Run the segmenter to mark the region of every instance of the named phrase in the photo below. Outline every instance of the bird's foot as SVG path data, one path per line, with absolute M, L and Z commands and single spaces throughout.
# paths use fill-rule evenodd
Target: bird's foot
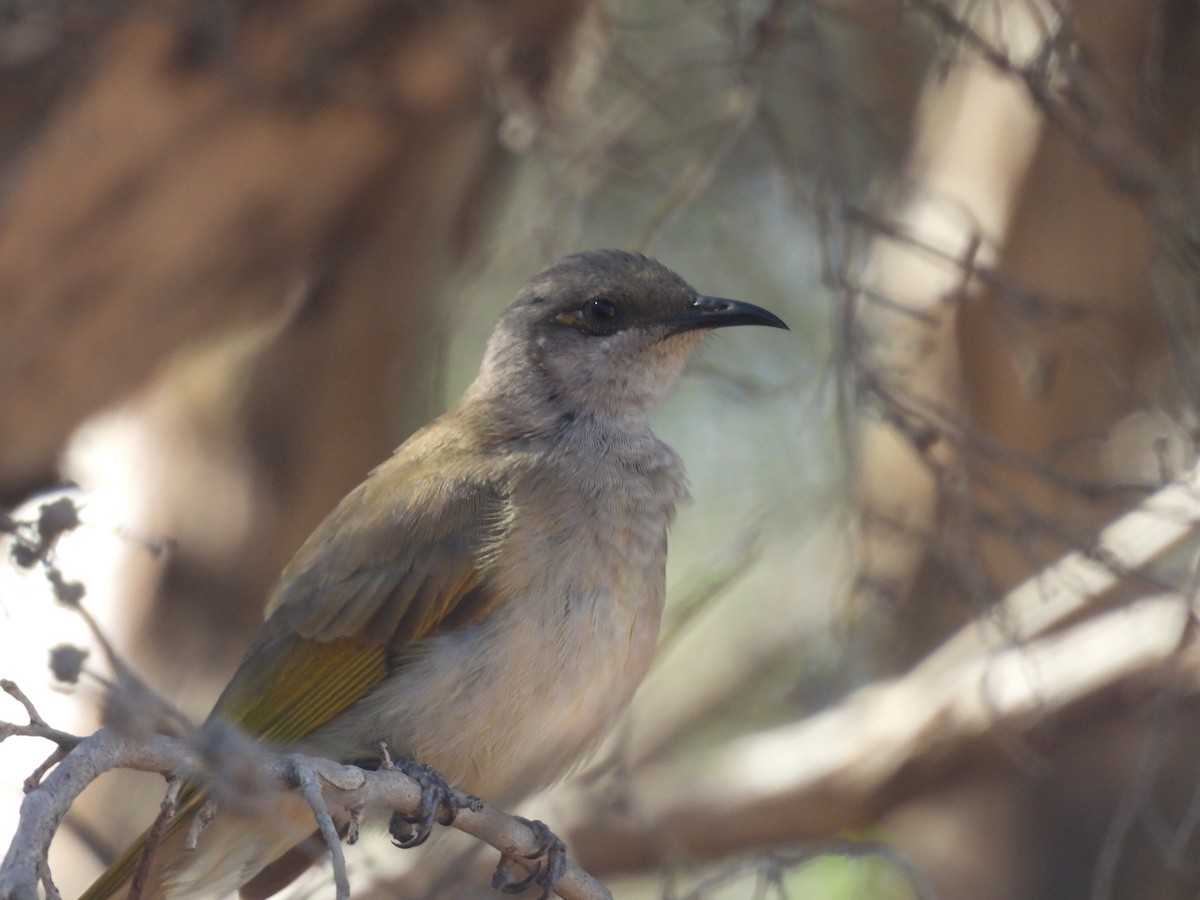
M 419 783 L 421 790 L 421 798 L 417 813 L 410 815 L 399 812 L 393 813 L 389 823 L 389 832 L 395 846 L 406 849 L 422 845 L 429 837 L 435 824 L 447 826 L 453 823 L 462 802 L 459 796 L 436 770 L 429 766 L 414 760 L 402 758 L 394 761 L 385 751 L 384 768 L 391 768 L 402 772 Z
M 513 873 L 514 868 L 525 869 L 513 857 L 503 854 L 492 879 L 492 887 L 501 893 L 518 894 L 535 883 L 543 889 L 538 900 L 547 900 L 564 872 L 566 865 L 566 845 L 541 821 L 516 817 L 537 835 L 539 847 L 531 854 L 523 857 L 527 860 L 537 860 L 537 865 L 533 871 L 524 877 L 518 878 Z

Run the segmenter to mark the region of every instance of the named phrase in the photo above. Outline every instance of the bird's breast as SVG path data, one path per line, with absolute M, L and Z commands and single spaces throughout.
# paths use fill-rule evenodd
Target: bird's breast
M 665 597 L 666 534 L 676 506 L 674 491 L 647 474 L 606 480 L 595 471 L 567 482 L 539 481 L 515 496 L 512 521 L 487 576 L 503 595 L 514 599 L 503 604 L 477 635 L 478 654 L 485 663 L 474 679 L 472 705 L 488 724 L 475 735 L 473 763 L 483 781 L 496 783 L 499 794 L 521 795 L 557 778 L 606 733 L 635 691 L 651 662 Z
M 395 750 L 433 765 L 464 790 L 504 803 L 557 779 L 600 740 L 629 701 L 651 663 L 665 596 L 666 533 L 684 489 L 681 470 L 650 466 L 641 472 L 620 466 L 605 474 L 601 465 L 580 478 L 578 471 L 532 471 L 529 479 L 514 485 L 503 536 L 487 550 L 482 566 L 485 589 L 499 593 L 492 614 L 469 627 L 425 641 L 403 668 L 335 725 L 335 731 L 382 734 Z

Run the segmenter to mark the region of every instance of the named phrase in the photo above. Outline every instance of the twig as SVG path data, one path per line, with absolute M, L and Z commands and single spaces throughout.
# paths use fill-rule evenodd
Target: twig
M 43 720 L 33 704 L 14 682 L 6 679 L 0 681 L 0 689 L 7 693 L 19 702 L 25 709 L 31 725 L 35 725 L 46 726 L 47 723 Z
M 24 707 L 29 719 L 29 724 L 24 726 L 6 722 L 0 722 L 0 742 L 11 736 L 39 737 L 56 743 L 60 749 L 69 751 L 80 741 L 79 737 L 53 728 L 46 723 L 27 696 L 11 681 L 4 679 L 0 681 L 0 689 L 14 698 Z
M 337 830 L 324 799 L 318 777 L 305 758 L 299 755 L 289 755 L 286 759 L 291 768 L 289 779 L 300 793 L 312 811 L 323 839 L 330 852 L 337 900 L 349 900 L 350 888 L 346 867 L 346 862 Z
M 178 810 L 178 798 L 184 782 L 180 778 L 173 776 L 168 778 L 167 790 L 160 805 L 160 811 L 147 835 L 143 850 L 131 878 L 128 900 L 138 900 L 142 895 L 154 856 L 170 821 L 174 818 Z
M 189 827 L 184 846 L 185 850 L 192 851 L 197 848 L 200 837 L 215 817 L 219 808 L 219 802 L 212 798 L 208 798 L 201 806 L 195 815 Z

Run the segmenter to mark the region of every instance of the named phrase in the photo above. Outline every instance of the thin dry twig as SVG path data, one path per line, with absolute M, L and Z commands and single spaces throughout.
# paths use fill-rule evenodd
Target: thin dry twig
M 12 736 L 38 737 L 54 742 L 61 751 L 69 751 L 81 741 L 77 736 L 52 728 L 40 715 L 32 703 L 14 682 L 3 678 L 0 682 L 0 689 L 11 696 L 23 706 L 29 718 L 28 725 L 19 725 L 15 723 L 0 722 L 0 743 Z M 39 767 L 34 774 L 38 779 L 33 776 L 26 780 L 27 789 L 31 783 L 35 786 L 45 768 Z M 52 755 L 43 766 L 48 767 L 51 763 Z
M 178 810 L 178 798 L 184 783 L 182 779 L 172 776 L 167 779 L 167 789 L 160 805 L 160 812 L 147 834 L 143 850 L 131 879 L 128 900 L 138 900 L 142 895 L 154 856 L 170 821 L 174 818 Z
M 337 829 L 324 799 L 317 773 L 302 755 L 293 754 L 286 757 L 290 766 L 289 779 L 293 783 L 312 811 L 322 837 L 330 853 L 337 900 L 349 900 L 350 888 L 345 859 Z
M 700 855 L 732 852 L 765 843 L 811 838 L 875 822 L 883 809 L 914 793 L 959 754 L 978 752 L 986 741 L 997 764 L 1013 764 L 1012 742 L 1036 732 L 1040 725 L 1114 689 L 1160 688 L 1164 681 L 1194 687 L 1200 653 L 1187 639 L 1193 628 L 1192 593 L 1184 589 L 1153 594 L 1108 611 L 1103 605 L 1111 590 L 1194 535 L 1200 521 L 1200 472 L 1194 470 L 1187 480 L 1167 486 L 1103 530 L 1093 548 L 1069 554 L 1012 590 L 995 609 L 970 623 L 905 675 L 864 687 L 836 706 L 800 722 L 738 740 L 689 766 L 670 761 L 648 765 L 632 775 L 627 795 L 637 799 L 636 815 L 616 821 L 594 812 L 605 804 L 597 799 L 571 836 L 592 868 L 648 866 L 659 862 L 663 848 Z

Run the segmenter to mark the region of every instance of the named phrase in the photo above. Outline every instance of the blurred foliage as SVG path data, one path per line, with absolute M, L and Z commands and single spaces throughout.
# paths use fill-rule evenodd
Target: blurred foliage
M 861 682 L 872 651 L 843 640 L 830 623 L 835 596 L 833 546 L 841 541 L 853 460 L 846 427 L 851 381 L 846 351 L 855 295 L 851 273 L 861 269 L 871 239 L 884 231 L 849 213 L 903 193 L 899 171 L 917 122 L 918 96 L 931 76 L 944 82 L 961 46 L 904 4 L 758 0 L 654 0 L 605 6 L 579 39 L 578 77 L 588 84 L 551 115 L 526 119 L 502 103 L 496 138 L 509 154 L 503 200 L 485 205 L 486 233 L 433 306 L 443 340 L 420 346 L 419 362 L 440 381 L 437 408 L 448 406 L 472 379 L 495 318 L 530 274 L 565 252 L 607 246 L 639 250 L 663 260 L 703 292 L 748 300 L 777 312 L 793 329 L 787 335 L 739 329 L 712 336 L 655 425 L 688 465 L 696 503 L 682 509 L 671 536 L 670 603 L 660 670 L 683 637 L 744 617 L 778 614 L 762 598 L 784 596 L 792 605 L 786 651 L 763 652 L 753 680 L 672 743 L 671 749 L 697 753 L 732 736 L 797 719 Z M 798 897 L 907 899 L 920 893 L 898 857 L 830 855 L 789 862 L 770 856 L 717 868 L 707 863 L 675 880 L 652 877 L 615 885 L 620 897 Z M 972 611 L 956 599 L 954 623 Z
M 879 103 L 896 116 L 894 98 L 870 98 L 873 82 L 897 90 L 895 74 L 872 73 L 869 35 L 811 4 L 657 2 L 617 7 L 606 25 L 611 45 L 588 109 L 576 111 L 518 160 L 512 191 L 474 265 L 446 291 L 443 309 L 450 326 L 443 400 L 450 403 L 472 378 L 493 319 L 529 273 L 565 251 L 612 245 L 641 250 L 671 265 L 702 292 L 746 299 L 779 313 L 793 330 L 776 341 L 759 334 L 716 334 L 693 363 L 682 387 L 657 418 L 656 429 L 687 463 L 696 503 L 682 509 L 671 537 L 669 603 L 683 604 L 737 570 L 715 600 L 731 615 L 752 615 L 764 591 L 788 586 L 795 603 L 807 605 L 816 629 L 795 651 L 772 663 L 752 687 L 687 741 L 697 751 L 735 734 L 793 718 L 826 700 L 847 663 L 845 642 L 830 639 L 831 592 L 787 583 L 796 549 L 820 526 L 841 521 L 848 471 L 837 393 L 841 268 L 847 265 L 845 240 L 828 198 L 844 202 L 869 190 L 872 175 L 895 163 L 901 134 L 870 107 Z M 704 897 L 805 896 L 907 899 L 912 887 L 887 861 L 831 859 L 784 872 L 779 894 L 755 892 L 760 876 L 751 873 Z M 655 896 L 652 878 L 640 888 L 620 884 L 619 896 Z M 915 90 L 918 57 L 913 55 L 908 87 Z
M 838 500 L 844 475 L 831 383 L 838 324 L 837 286 L 822 274 L 823 240 L 815 198 L 834 156 L 863 183 L 868 161 L 884 155 L 865 128 L 836 131 L 839 146 L 831 146 L 821 126 L 823 98 L 833 91 L 840 106 L 850 107 L 848 89 L 831 70 L 814 80 L 814 57 L 834 54 L 845 37 L 841 22 L 812 19 L 813 6 L 789 5 L 770 47 L 755 50 L 756 33 L 769 4 L 659 3 L 624 5 L 608 24 L 612 46 L 590 109 L 574 113 L 569 129 L 559 129 L 519 160 L 513 191 L 477 264 L 449 290 L 444 304 L 452 329 L 444 397 L 448 403 L 470 381 L 494 317 L 531 270 L 564 252 L 586 247 L 615 246 L 636 248 L 664 260 L 705 293 L 740 297 L 776 310 L 793 328 L 787 340 L 764 341 L 759 334 L 720 334 L 702 351 L 682 389 L 659 418 L 659 431 L 688 461 L 697 503 L 683 514 L 673 537 L 672 569 L 676 579 L 728 554 L 732 538 L 764 518 L 786 522 L 793 533 L 825 518 Z
M 665 874 L 662 884 L 652 885 L 645 881 L 615 882 L 611 885 L 615 895 L 627 900 L 791 900 L 811 897 L 826 900 L 920 900 L 930 897 L 927 886 L 918 884 L 910 865 L 882 846 L 867 842 L 862 844 L 807 848 L 803 850 L 765 854 L 745 860 L 711 865 L 692 871 Z

